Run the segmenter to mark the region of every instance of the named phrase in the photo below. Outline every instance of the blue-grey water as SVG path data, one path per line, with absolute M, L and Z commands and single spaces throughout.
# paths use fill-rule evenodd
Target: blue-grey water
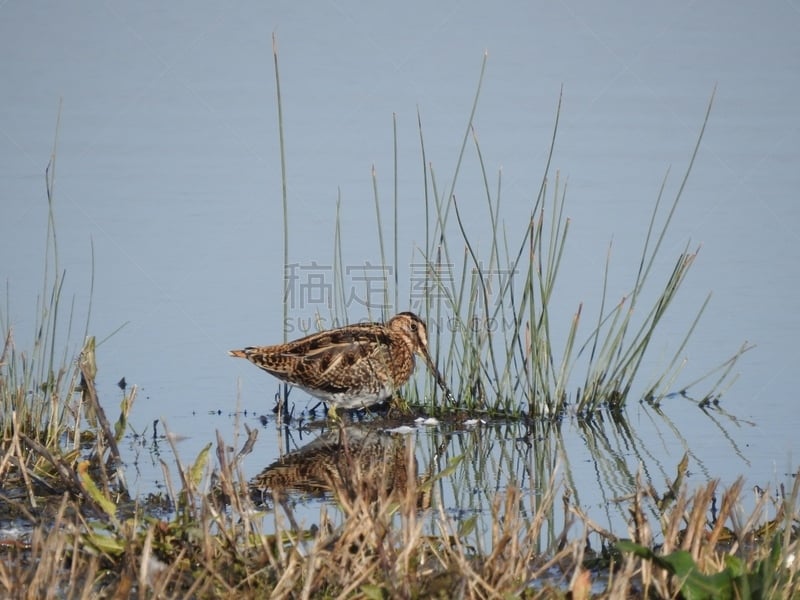
M 140 387 L 131 425 L 139 432 L 161 417 L 184 440 L 177 445 L 186 462 L 219 431 L 230 442 L 241 420 L 257 427 L 254 415 L 269 412 L 276 382 L 247 363 L 226 357 L 228 349 L 283 339 L 283 241 L 279 144 L 272 34 L 279 42 L 289 213 L 289 261 L 295 268 L 288 327 L 293 338 L 317 311 L 328 314 L 326 293 L 332 283 L 336 205 L 339 198 L 348 314 L 358 320 L 381 302 L 381 257 L 375 220 L 373 166 L 387 241 L 393 239 L 394 160 L 393 117 L 396 121 L 399 259 L 387 248 L 403 290 L 397 310 L 408 309 L 425 242 L 423 164 L 417 115 L 421 118 L 426 157 L 442 191 L 450 187 L 486 51 L 489 58 L 474 124 L 493 193 L 502 170 L 502 216 L 515 246 L 540 185 L 561 90 L 564 96 L 551 178 L 565 184 L 570 230 L 553 319 L 562 340 L 579 302 L 592 317 L 598 311 L 608 244 L 613 240 L 609 298 L 618 299 L 631 290 L 653 203 L 667 170 L 666 197 L 672 199 L 680 186 L 712 92 L 717 88 L 705 138 L 659 258 L 663 278 L 687 243 L 700 254 L 643 368 L 643 386 L 671 358 L 708 292 L 714 296 L 683 355 L 688 361 L 675 390 L 731 356 L 745 340 L 756 345 L 736 366 L 739 378 L 723 398 L 724 415 L 709 419 L 688 401 L 672 397 L 663 405 L 669 424 L 633 403 L 630 425 L 648 449 L 639 453 L 625 440 L 610 444 L 635 473 L 639 461 L 655 482 L 667 479 L 687 447 L 691 450 L 690 482 L 746 476 L 749 484 L 779 484 L 798 468 L 796 388 L 800 201 L 800 7 L 790 2 L 742 5 L 721 2 L 599 5 L 590 2 L 475 4 L 455 2 L 425 3 L 151 3 L 80 5 L 49 3 L 6 3 L 0 7 L 0 264 L 4 324 L 13 327 L 18 350 L 30 350 L 44 263 L 47 215 L 44 172 L 52 151 L 61 101 L 54 191 L 59 268 L 67 272 L 63 296 L 76 307 L 71 349 L 79 350 L 94 266 L 90 332 L 100 340 L 125 325 L 98 348 L 100 395 L 108 407 L 117 407 L 120 377 Z M 572 481 L 590 508 L 625 490 L 592 461 L 591 440 L 569 421 L 564 427 L 563 454 Z M 490 242 L 485 194 L 474 145 L 470 141 L 454 192 L 476 245 L 485 253 Z M 253 474 L 278 456 L 280 438 L 271 420 L 246 464 Z M 159 466 L 140 458 L 133 488 L 149 492 L 163 479 Z M 463 436 L 519 435 L 488 429 Z M 421 449 L 429 443 L 430 430 L 414 434 Z M 294 393 L 300 409 L 307 399 Z

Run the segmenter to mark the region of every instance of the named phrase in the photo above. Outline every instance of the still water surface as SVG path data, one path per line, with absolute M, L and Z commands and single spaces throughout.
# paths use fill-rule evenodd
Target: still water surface
M 55 3 L 5 3 L 0 12 L 0 274 L 8 290 L 2 317 L 14 328 L 18 348 L 29 349 L 44 261 L 46 214 L 44 171 L 53 144 L 59 101 L 63 100 L 56 169 L 56 213 L 59 267 L 66 272 L 65 295 L 85 315 L 94 249 L 94 288 L 90 330 L 99 340 L 126 324 L 98 349 L 100 397 L 113 408 L 122 394 L 115 385 L 122 376 L 141 388 L 131 424 L 140 432 L 161 417 L 184 439 L 177 447 L 187 462 L 219 431 L 232 441 L 239 423 L 269 412 L 276 382 L 245 363 L 227 358 L 227 349 L 282 340 L 283 284 L 280 168 L 271 34 L 279 38 L 286 144 L 290 236 L 289 257 L 296 274 L 287 327 L 295 337 L 317 311 L 327 315 L 326 295 L 332 276 L 336 202 L 340 200 L 348 312 L 354 320 L 375 314 L 384 274 L 399 275 L 400 301 L 390 311 L 410 309 L 425 235 L 423 169 L 417 115 L 421 117 L 426 156 L 441 190 L 449 190 L 485 51 L 489 58 L 474 127 L 494 190 L 502 171 L 502 215 L 514 247 L 539 187 L 561 88 L 563 105 L 553 165 L 565 187 L 571 231 L 558 289 L 559 311 L 553 317 L 564 338 L 578 302 L 593 316 L 599 303 L 608 244 L 614 239 L 608 297 L 621 298 L 632 286 L 651 209 L 668 167 L 667 199 L 676 194 L 714 86 L 716 94 L 706 137 L 660 257 L 664 277 L 688 242 L 701 253 L 642 372 L 649 380 L 672 355 L 706 295 L 713 291 L 711 303 L 686 350 L 685 384 L 723 361 L 746 340 L 758 345 L 737 366 L 741 377 L 723 399 L 724 412 L 707 416 L 686 399 L 670 398 L 663 407 L 668 421 L 633 402 L 628 416 L 636 443 L 612 433 L 600 465 L 594 437 L 569 421 L 562 430 L 561 465 L 585 506 L 603 511 L 608 498 L 624 492 L 629 481 L 614 481 L 620 472 L 635 473 L 640 462 L 656 483 L 671 475 L 684 450 L 691 451 L 690 481 L 746 476 L 750 485 L 782 484 L 797 467 L 799 415 L 793 378 L 797 365 L 800 154 L 800 11 L 789 2 L 736 6 L 721 2 L 603 7 L 590 3 L 475 5 L 451 2 L 352 5 L 242 2 L 235 5 L 145 3 L 78 7 Z M 485 253 L 489 243 L 485 194 L 474 147 L 468 147 L 455 190 L 470 233 Z M 372 167 L 382 204 L 386 240 L 392 240 L 394 183 L 393 116 L 397 127 L 398 256 L 382 266 L 375 220 Z M 479 441 L 464 447 L 502 453 L 526 437 L 513 426 L 494 425 L 461 434 Z M 246 465 L 253 475 L 278 456 L 283 439 L 270 419 Z M 139 453 L 133 488 L 151 492 L 162 480 L 157 462 Z M 480 489 L 501 489 L 515 473 L 498 461 Z M 421 427 L 411 434 L 422 455 L 441 430 Z M 454 512 L 465 508 L 455 491 L 445 502 Z M 295 392 L 299 410 L 312 401 Z

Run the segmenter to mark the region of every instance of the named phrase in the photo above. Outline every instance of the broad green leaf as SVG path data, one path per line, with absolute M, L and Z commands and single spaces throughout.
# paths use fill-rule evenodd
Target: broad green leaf
M 209 442 L 201 451 L 191 468 L 189 476 L 191 481 L 194 486 L 198 486 L 202 479 L 208 460 L 209 453 L 212 446 Z
M 384 600 L 388 595 L 383 587 L 377 585 L 371 584 L 366 584 L 361 586 L 361 590 L 364 595 L 371 600 Z
M 114 502 L 104 495 L 95 483 L 88 472 L 89 465 L 88 461 L 82 461 L 78 466 L 78 474 L 85 491 L 111 519 L 115 524 L 118 522 L 116 518 L 116 506 Z
M 130 412 L 133 396 L 131 395 L 125 395 L 120 405 L 120 415 L 115 425 L 115 430 L 114 432 L 117 443 L 121 441 L 126 429 L 128 420 L 128 416 Z
M 699 571 L 690 553 L 684 550 L 679 550 L 665 556 L 658 556 L 650 549 L 626 540 L 617 541 L 616 547 L 621 551 L 632 553 L 637 556 L 650 561 L 674 575 L 682 581 L 681 594 L 688 600 L 725 599 L 733 597 L 734 585 L 734 569 L 729 566 L 722 571 L 712 575 L 705 575 Z
M 125 541 L 112 535 L 101 532 L 94 529 L 89 529 L 84 535 L 84 540 L 89 544 L 99 551 L 112 556 L 119 556 L 123 554 L 125 550 Z

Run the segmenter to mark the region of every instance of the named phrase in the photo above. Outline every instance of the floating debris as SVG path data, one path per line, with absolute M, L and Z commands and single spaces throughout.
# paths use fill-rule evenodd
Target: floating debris
M 388 433 L 403 434 L 408 434 L 416 431 L 416 428 L 406 425 L 403 425 L 383 430 Z

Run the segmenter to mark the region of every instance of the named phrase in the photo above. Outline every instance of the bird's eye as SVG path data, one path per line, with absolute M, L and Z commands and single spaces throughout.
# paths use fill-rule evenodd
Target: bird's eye
M 416 332 L 418 328 L 416 323 L 411 323 L 410 328 L 412 332 Z

